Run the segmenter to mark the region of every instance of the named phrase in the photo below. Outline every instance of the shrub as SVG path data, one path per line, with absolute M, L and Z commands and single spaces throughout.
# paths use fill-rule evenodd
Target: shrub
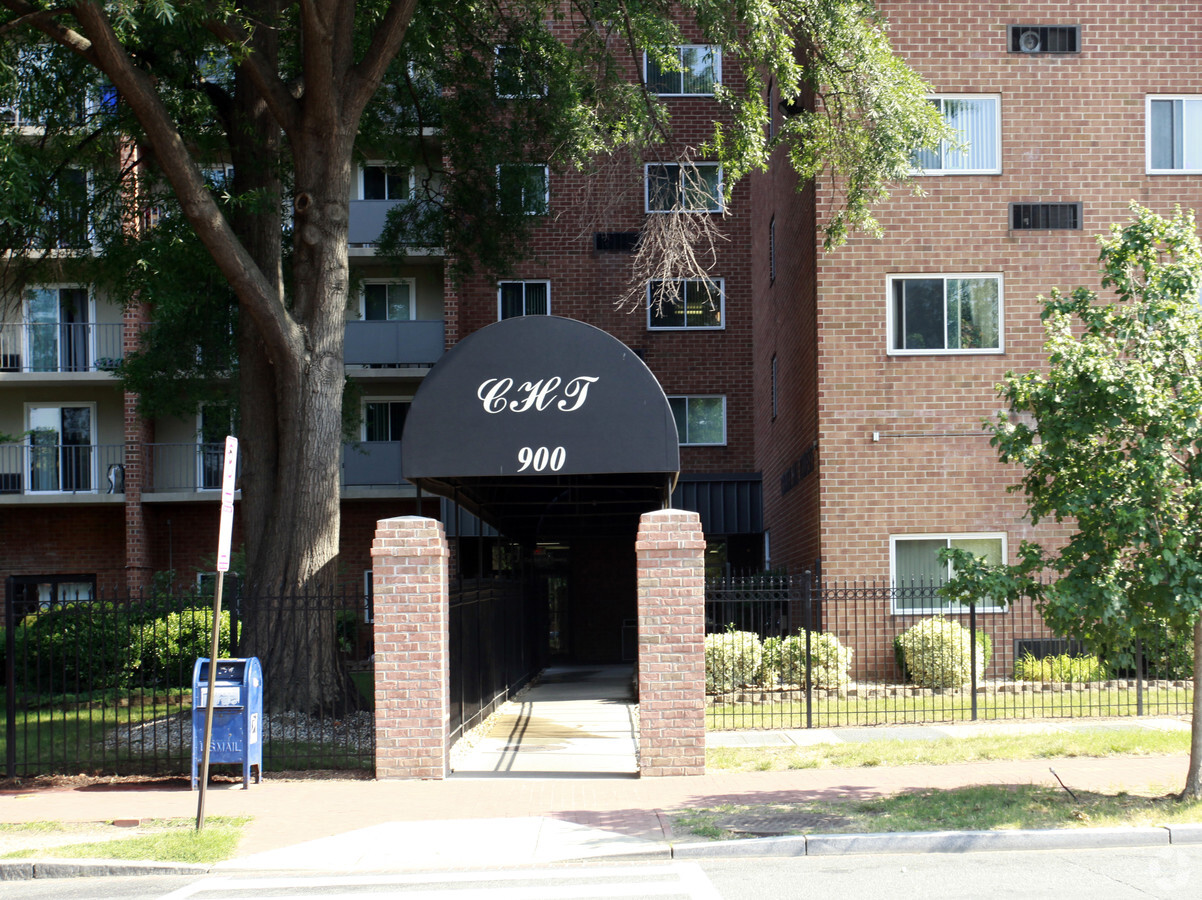
M 958 687 L 970 682 L 972 652 L 969 631 L 958 623 L 939 615 L 922 620 L 901 634 L 898 639 L 906 674 L 913 683 L 922 687 Z M 988 661 L 986 650 L 991 650 L 991 643 L 987 646 L 977 634 L 977 676 L 981 675 Z
M 849 672 L 853 651 L 843 645 L 834 634 L 813 631 L 810 638 L 811 664 L 810 672 L 813 686 L 824 688 L 836 688 L 845 686 L 850 682 Z M 765 643 L 763 669 L 766 683 L 805 684 L 805 669 L 806 633 L 803 628 L 799 633 L 783 638 L 770 638 Z
M 983 631 L 976 631 L 977 645 L 977 655 L 978 675 L 984 672 L 992 656 L 993 647 L 991 635 Z M 902 642 L 903 635 L 899 634 L 893 639 L 893 649 L 895 660 L 902 679 L 907 682 L 912 680 L 906 663 Z
M 142 684 L 166 688 L 191 686 L 193 669 L 196 658 L 209 656 L 211 648 L 213 609 L 187 609 L 144 623 L 136 636 L 140 644 L 139 665 Z M 222 611 L 218 647 L 219 658 L 228 656 L 230 651 L 230 612 Z
M 1064 654 L 1037 659 L 1029 652 L 1015 662 L 1015 679 L 1023 681 L 1044 682 L 1084 682 L 1104 680 L 1107 676 L 1106 668 L 1098 656 L 1088 655 L 1075 656 Z
M 736 631 L 733 626 L 725 632 L 705 636 L 706 690 L 712 692 L 729 691 L 736 687 L 755 682 L 760 673 L 763 655 L 763 650 L 759 637 L 755 633 Z
M 129 613 L 95 601 L 59 605 L 27 616 L 14 634 L 15 648 L 16 681 L 23 691 L 47 694 L 99 691 L 124 686 L 135 666 L 135 652 L 129 639 Z

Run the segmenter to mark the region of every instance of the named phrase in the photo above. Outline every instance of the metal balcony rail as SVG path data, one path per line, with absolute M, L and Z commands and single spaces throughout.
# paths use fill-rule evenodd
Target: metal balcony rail
M 407 321 L 359 321 L 346 323 L 344 361 L 349 366 L 386 367 L 431 366 L 440 359 L 445 351 L 445 323 L 440 320 L 411 320 Z
M 25 442 L 0 444 L 0 494 L 48 495 L 53 494 L 124 494 L 125 445 L 100 445 L 43 443 L 35 437 Z
M 146 493 L 221 491 L 224 460 L 224 443 L 209 443 L 154 443 L 145 445 L 145 458 L 148 462 L 146 483 L 143 489 Z M 241 475 L 241 456 L 239 458 L 237 475 Z
M 378 442 L 363 441 L 342 445 L 342 482 L 344 486 L 393 486 L 408 483 L 401 477 L 401 446 L 399 441 L 384 441 Z
M 112 371 L 123 358 L 124 323 L 7 323 L 0 326 L 0 372 L 27 372 L 60 373 Z

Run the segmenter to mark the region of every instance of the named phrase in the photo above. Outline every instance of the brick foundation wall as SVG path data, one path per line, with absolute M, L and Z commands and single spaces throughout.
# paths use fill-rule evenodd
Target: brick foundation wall
M 447 771 L 447 730 L 449 718 L 449 654 L 448 549 L 443 525 L 435 520 L 413 516 L 380 520 L 372 546 L 374 608 L 376 763 L 376 778 L 443 779 Z
M 642 776 L 704 775 L 705 753 L 704 584 L 704 539 L 697 513 L 663 509 L 642 515 L 636 544 L 638 601 L 639 767 Z

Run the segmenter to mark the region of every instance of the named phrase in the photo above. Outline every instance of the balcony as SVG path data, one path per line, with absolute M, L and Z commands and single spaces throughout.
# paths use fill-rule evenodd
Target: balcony
M 224 443 L 157 443 L 145 445 L 145 457 L 148 463 L 146 484 L 143 488 L 144 493 L 173 493 L 220 492 L 222 485 L 224 458 Z M 236 477 L 241 475 L 241 456 Z
M 445 349 L 445 323 L 440 320 L 411 320 L 407 321 L 356 321 L 346 323 L 344 361 L 349 366 L 403 368 L 408 367 L 430 367 L 440 359 Z
M 44 497 L 80 495 L 123 494 L 125 451 L 124 444 L 104 445 L 6 443 L 0 445 L 0 494 Z
M 398 200 L 360 200 L 349 201 L 348 240 L 349 245 L 370 247 L 378 244 L 390 210 L 402 203 L 406 205 L 405 214 L 407 237 L 402 241 L 406 246 L 417 248 L 439 248 L 443 244 L 439 227 L 441 209 L 434 204 L 414 201 Z
M 364 441 L 342 445 L 342 483 L 345 488 L 366 487 L 392 487 L 408 484 L 401 476 L 401 446 L 399 441 L 387 441 L 373 442 Z
M 0 326 L 0 373 L 91 373 L 112 371 L 123 359 L 124 324 L 120 323 L 74 323 L 70 324 L 10 323 Z

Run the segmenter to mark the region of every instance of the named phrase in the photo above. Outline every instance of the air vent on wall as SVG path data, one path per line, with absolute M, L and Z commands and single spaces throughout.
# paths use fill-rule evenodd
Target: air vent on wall
M 1078 230 L 1082 228 L 1082 204 L 1078 202 L 1060 202 L 1056 203 L 1010 203 L 1010 226 L 1012 230 Z
M 1080 26 L 1072 25 L 1010 25 L 1009 30 L 1009 52 L 1031 54 L 1060 53 L 1080 53 Z
M 637 231 L 630 232 L 598 232 L 594 234 L 595 250 L 606 252 L 630 252 L 635 249 L 639 236 Z

